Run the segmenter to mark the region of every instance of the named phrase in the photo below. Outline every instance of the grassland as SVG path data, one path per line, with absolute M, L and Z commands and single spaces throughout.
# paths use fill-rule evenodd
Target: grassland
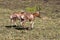
M 44 3 L 41 2 L 41 11 L 44 13 L 41 13 L 41 17 L 43 18 L 36 18 L 34 22 L 35 22 L 34 27 L 35 28 L 31 30 L 27 30 L 23 29 L 24 30 L 19 29 L 19 30 L 13 27 L 14 28 L 9 28 L 5 26 L 8 26 L 12 23 L 9 22 L 9 18 L 10 14 L 16 11 L 20 11 L 20 9 L 13 9 L 13 10 L 7 7 L 8 8 L 4 7 L 6 8 L 2 7 L 0 7 L 0 40 L 60 40 L 60 5 L 55 4 L 55 2 L 51 1 L 51 2 L 50 4 L 50 0 L 49 2 L 44 5 L 46 6 L 42 5 Z M 18 25 L 21 25 L 18 23 L 17 21 Z M 26 22 L 27 26 L 28 26 L 28 25 Z M 0 6 L 2 6 L 1 4 Z M 51 5 L 51 3 L 52 3 L 52 4 Z M 53 5 L 53 3 L 54 3 L 54 4 Z M 12 8 L 13 8 L 13 7 L 12 6 Z
M 34 22 L 35 22 L 34 27 L 34 29 L 32 30 L 20 30 L 13 28 L 8 28 L 4 27 L 7 26 L 11 24 L 9 21 L 9 16 L 12 11 L 13 13 L 13 10 L 3 9 L 1 9 L 0 12 L 0 40 L 60 40 L 60 18 L 54 18 L 56 19 L 45 17 L 40 18 L 42 19 L 36 18 Z M 27 24 L 27 26 L 28 26 L 28 25 Z

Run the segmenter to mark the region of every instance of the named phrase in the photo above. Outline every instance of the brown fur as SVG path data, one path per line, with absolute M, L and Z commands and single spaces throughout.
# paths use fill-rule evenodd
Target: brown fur
M 25 20 L 22 21 L 22 26 L 24 26 L 24 24 L 28 19 L 30 23 L 30 27 L 33 28 L 33 26 L 34 22 L 33 22 L 35 18 L 35 17 L 39 17 L 40 19 L 40 13 L 38 12 L 34 13 L 33 14 L 31 13 L 22 14 L 24 15 L 24 18 L 21 18 Z M 22 16 L 22 15 L 21 14 L 21 16 Z
M 20 12 L 14 12 L 10 17 L 12 23 L 16 25 L 16 20 L 21 20 L 21 22 L 20 22 L 22 26 L 26 26 L 24 25 L 27 20 L 30 22 L 30 27 L 33 28 L 33 26 L 34 22 L 33 22 L 35 18 L 36 17 L 40 17 L 40 13 L 38 12 L 36 12 L 32 14 L 32 13 Z

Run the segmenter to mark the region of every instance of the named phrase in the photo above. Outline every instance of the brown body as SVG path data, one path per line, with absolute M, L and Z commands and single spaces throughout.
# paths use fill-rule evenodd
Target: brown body
M 12 23 L 16 25 L 16 20 L 20 20 L 22 22 L 20 22 L 23 27 L 25 23 L 27 20 L 30 22 L 30 27 L 33 28 L 34 22 L 35 17 L 39 17 L 40 19 L 40 12 L 30 13 L 20 12 L 16 12 L 14 13 L 13 13 L 10 17 Z
M 36 17 L 42 18 L 40 16 L 40 12 L 36 12 L 34 13 L 30 13 L 22 14 L 21 17 L 21 25 L 24 26 L 24 23 L 28 20 L 30 23 L 30 27 L 33 28 L 35 16 Z

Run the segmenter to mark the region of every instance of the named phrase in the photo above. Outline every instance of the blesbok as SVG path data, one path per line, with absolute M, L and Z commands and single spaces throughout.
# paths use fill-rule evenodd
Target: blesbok
M 25 22 L 28 20 L 30 23 L 30 28 L 33 28 L 34 24 L 34 19 L 37 17 L 42 18 L 40 16 L 40 12 L 31 13 L 21 12 L 15 12 L 11 15 L 10 16 L 10 17 L 12 24 L 16 25 L 16 20 L 19 20 L 21 25 L 21 26 L 25 27 Z
M 28 20 L 30 23 L 30 28 L 33 28 L 34 24 L 34 20 L 36 16 L 37 17 L 42 18 L 40 16 L 40 12 L 37 12 L 33 13 L 25 13 L 20 16 L 21 18 L 21 25 L 24 26 L 25 22 Z

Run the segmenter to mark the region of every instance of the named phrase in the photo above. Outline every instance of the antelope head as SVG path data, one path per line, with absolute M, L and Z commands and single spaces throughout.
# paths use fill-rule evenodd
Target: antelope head
M 36 17 L 37 17 L 41 18 L 40 13 L 41 12 L 37 12 L 32 14 Z

